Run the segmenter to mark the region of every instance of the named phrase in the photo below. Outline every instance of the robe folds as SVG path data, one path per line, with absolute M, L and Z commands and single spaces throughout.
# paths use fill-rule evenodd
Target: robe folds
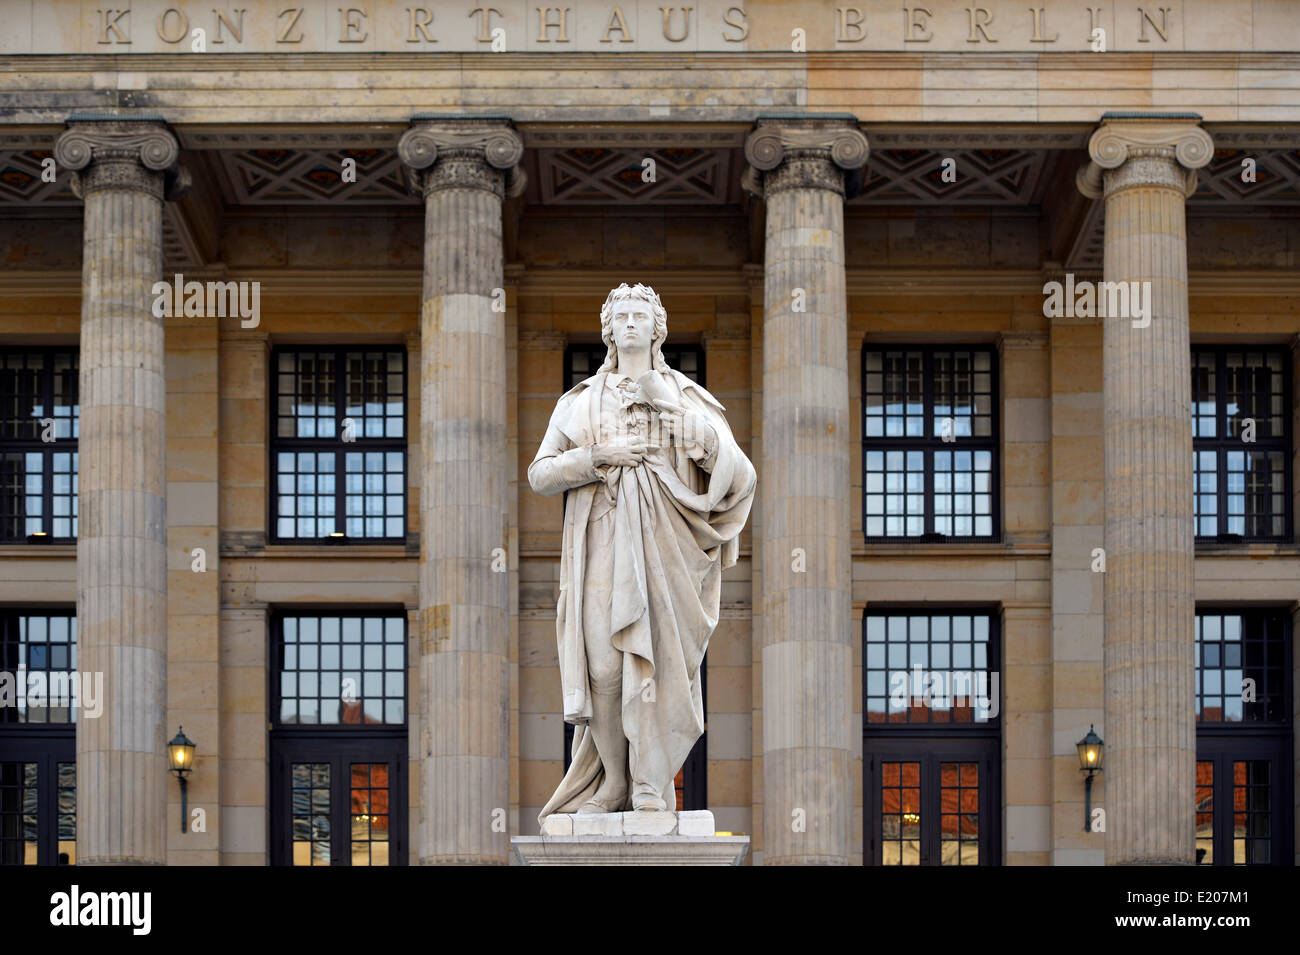
M 608 373 L 598 374 L 578 384 L 560 398 L 528 475 L 532 489 L 546 496 L 566 492 L 556 629 L 565 721 L 575 725 L 571 766 L 540 816 L 573 812 L 594 794 L 604 779 L 604 770 L 588 725 L 592 715 L 591 690 L 583 628 L 585 596 L 593 581 L 612 577 L 609 635 L 599 634 L 622 652 L 622 717 L 632 775 L 652 782 L 671 805 L 674 777 L 704 729 L 700 666 L 718 619 L 722 571 L 737 561 L 739 538 L 752 506 L 756 483 L 755 469 L 734 439 L 719 402 L 703 388 L 674 369 L 663 377 L 677 404 L 697 413 L 711 426 L 717 438 L 717 450 L 708 456 L 693 441 L 665 443 L 635 467 L 594 468 L 590 446 L 620 437 L 601 433 L 601 402 Z M 614 501 L 613 553 L 587 553 L 588 525 L 598 493 Z

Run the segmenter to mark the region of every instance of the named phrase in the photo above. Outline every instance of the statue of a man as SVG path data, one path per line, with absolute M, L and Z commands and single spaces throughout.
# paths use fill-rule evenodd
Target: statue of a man
M 533 490 L 547 496 L 569 491 L 565 505 L 557 631 L 565 721 L 576 724 L 570 768 L 538 819 L 553 814 L 675 809 L 673 780 L 704 728 L 700 667 L 718 617 L 722 571 L 737 561 L 739 535 L 748 517 L 757 483 L 754 468 L 731 434 L 720 403 L 702 387 L 666 365 L 660 350 L 667 333 L 667 313 L 651 287 L 621 285 L 610 293 L 599 316 L 607 355 L 599 371 L 560 397 L 528 475 Z

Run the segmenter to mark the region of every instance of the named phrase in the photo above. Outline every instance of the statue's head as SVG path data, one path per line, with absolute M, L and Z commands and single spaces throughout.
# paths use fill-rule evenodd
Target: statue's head
M 602 339 L 607 347 L 607 355 L 598 373 L 614 370 L 618 364 L 618 343 L 616 339 L 614 318 L 620 313 L 637 312 L 648 313 L 652 323 L 650 347 L 652 368 L 666 374 L 668 367 L 662 356 L 661 347 L 667 336 L 667 315 L 659 297 L 652 288 L 639 283 L 633 287 L 623 283 L 609 293 L 600 313 Z

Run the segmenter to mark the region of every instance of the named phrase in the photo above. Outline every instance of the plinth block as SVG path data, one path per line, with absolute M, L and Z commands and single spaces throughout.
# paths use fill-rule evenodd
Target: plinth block
M 714 835 L 714 820 L 711 812 L 634 811 L 630 812 L 583 814 L 553 814 L 543 820 L 541 836 L 516 837 L 511 840 L 516 857 L 523 865 L 741 865 L 749 848 L 749 836 Z

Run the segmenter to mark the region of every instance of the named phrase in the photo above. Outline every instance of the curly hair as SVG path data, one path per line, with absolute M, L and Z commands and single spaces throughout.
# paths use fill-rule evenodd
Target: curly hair
M 640 283 L 633 286 L 622 283 L 611 291 L 600 311 L 602 341 L 607 345 L 607 353 L 604 362 L 597 373 L 612 371 L 618 364 L 617 346 L 614 339 L 612 323 L 615 305 L 623 301 L 640 300 L 650 306 L 654 324 L 651 347 L 651 362 L 654 369 L 667 375 L 669 369 L 662 355 L 661 347 L 667 336 L 667 315 L 658 295 L 652 288 Z

